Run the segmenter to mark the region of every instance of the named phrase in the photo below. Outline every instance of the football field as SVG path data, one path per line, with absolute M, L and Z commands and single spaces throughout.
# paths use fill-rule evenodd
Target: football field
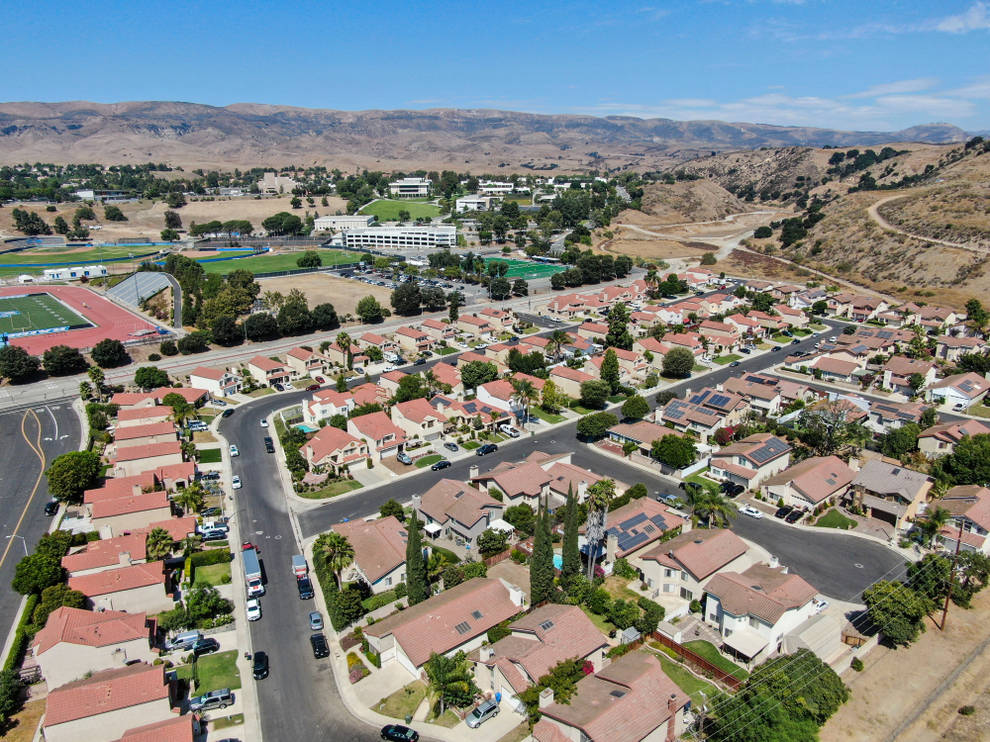
M 91 326 L 90 322 L 47 293 L 36 293 L 11 297 L 0 297 L 0 333 L 9 334 L 63 327 L 86 327 Z
M 509 267 L 505 278 L 512 279 L 521 278 L 525 279 L 544 278 L 568 269 L 569 266 L 558 264 L 553 264 L 539 263 L 522 260 L 496 258 L 498 259 L 486 259 L 487 263 L 497 262 L 506 263 Z

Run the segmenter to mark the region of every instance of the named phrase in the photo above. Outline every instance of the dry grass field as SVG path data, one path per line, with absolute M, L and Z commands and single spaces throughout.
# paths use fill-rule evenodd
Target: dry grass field
M 185 229 L 192 223 L 248 219 L 258 229 L 265 218 L 281 211 L 291 211 L 302 217 L 307 210 L 324 216 L 346 211 L 346 201 L 337 197 L 328 197 L 328 207 L 323 207 L 319 198 L 315 199 L 316 207 L 309 207 L 303 200 L 303 208 L 292 211 L 289 196 L 257 198 L 249 197 L 227 199 L 190 201 L 184 206 L 175 210 L 180 216 Z M 97 203 L 93 208 L 100 230 L 91 230 L 91 240 L 116 240 L 139 237 L 158 240 L 164 225 L 164 213 L 168 208 L 163 201 L 142 200 L 118 205 L 127 218 L 127 222 L 108 222 L 103 217 L 103 207 Z M 47 212 L 40 202 L 0 207 L 0 237 L 19 236 L 19 232 L 14 229 L 12 212 L 14 207 L 37 212 L 49 225 L 53 224 L 55 217 L 62 216 L 70 225 L 75 209 L 81 205 L 77 203 L 56 204 L 56 212 Z
M 332 303 L 339 316 L 354 314 L 357 303 L 364 297 L 369 295 L 373 296 L 385 307 L 391 309 L 390 300 L 392 290 L 382 287 L 369 285 L 355 280 L 338 278 L 322 273 L 312 273 L 286 277 L 258 279 L 263 292 L 276 291 L 286 294 L 293 288 L 299 289 L 306 294 L 310 307 L 326 302 Z

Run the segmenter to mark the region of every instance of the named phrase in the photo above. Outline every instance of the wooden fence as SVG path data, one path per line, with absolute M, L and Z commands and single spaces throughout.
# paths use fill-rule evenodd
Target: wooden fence
M 663 645 L 673 650 L 687 662 L 693 665 L 704 674 L 712 677 L 736 691 L 744 682 L 718 667 L 699 655 L 670 638 L 659 632 L 655 632 L 652 637 Z

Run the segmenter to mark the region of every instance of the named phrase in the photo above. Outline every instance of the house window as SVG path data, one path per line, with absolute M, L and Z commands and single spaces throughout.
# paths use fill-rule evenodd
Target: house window
M 392 585 L 392 577 L 390 576 L 385 578 L 385 585 L 390 586 Z
M 673 592 L 674 588 L 674 586 L 670 584 L 665 583 L 663 586 L 663 592 L 665 593 L 669 593 Z
M 760 621 L 756 618 L 750 615 L 749 619 L 749 623 L 750 627 L 755 628 L 759 628 L 760 624 Z
M 673 575 L 673 570 L 668 568 L 664 570 L 664 576 L 668 578 L 672 577 Z

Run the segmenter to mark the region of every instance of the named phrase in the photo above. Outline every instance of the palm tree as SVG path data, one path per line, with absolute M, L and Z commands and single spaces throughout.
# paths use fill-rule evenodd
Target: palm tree
M 605 537 L 608 507 L 615 495 L 615 482 L 610 479 L 603 479 L 588 488 L 586 494 L 586 501 L 588 508 L 586 524 L 586 537 L 589 548 L 588 561 L 588 579 L 592 580 L 594 576 L 594 569 L 598 550 L 602 541 Z
M 559 360 L 561 356 L 561 352 L 563 347 L 571 342 L 570 336 L 564 331 L 559 329 L 553 331 L 548 337 L 548 345 L 554 349 L 553 356 L 555 360 Z
M 314 554 L 320 554 L 328 567 L 332 570 L 337 582 L 338 588 L 342 588 L 341 573 L 346 567 L 353 563 L 354 557 L 354 549 L 346 537 L 335 532 L 331 531 L 320 535 L 314 545 Z
M 430 398 L 441 388 L 441 383 L 432 368 L 424 371 L 422 375 L 428 389 Z
M 434 653 L 426 664 L 426 671 L 431 689 L 437 694 L 439 702 L 439 716 L 443 715 L 448 703 L 458 706 L 466 706 L 470 704 L 474 696 L 478 691 L 464 653 L 460 651 L 453 657 Z
M 202 487 L 198 482 L 194 482 L 174 496 L 173 501 L 181 507 L 182 507 L 185 513 L 197 512 L 203 507 L 205 495 Z
M 187 536 L 181 540 L 181 546 L 183 557 L 187 557 L 197 550 L 200 544 L 200 539 L 195 536 Z
M 933 547 L 935 539 L 938 535 L 941 529 L 949 523 L 952 519 L 952 514 L 946 509 L 940 506 L 937 506 L 927 512 L 920 525 L 922 531 L 928 543 L 929 548 Z
M 347 332 L 341 332 L 336 336 L 336 341 L 338 345 L 342 350 L 345 356 L 346 365 L 349 370 L 352 366 L 352 357 L 350 352 L 350 348 L 352 344 L 352 340 Z
M 659 280 L 659 276 L 656 265 L 651 264 L 648 268 L 647 273 L 644 280 L 647 285 L 650 295 L 654 296 L 660 281 Z
M 169 532 L 165 529 L 160 527 L 156 527 L 149 532 L 146 538 L 146 553 L 149 561 L 158 561 L 168 557 L 171 553 L 174 546 L 174 540 Z
M 430 583 L 436 582 L 445 569 L 453 563 L 445 552 L 432 550 L 427 565 L 427 577 Z
M 525 379 L 521 380 L 513 379 L 509 379 L 514 391 L 514 397 L 517 405 L 522 407 L 525 414 L 524 419 L 528 421 L 529 415 L 529 411 L 531 403 L 539 398 L 539 393 L 533 383 Z M 522 426 L 525 428 L 525 421 Z
M 92 366 L 88 369 L 87 373 L 92 383 L 97 396 L 97 400 L 102 402 L 104 391 L 105 379 L 105 375 L 102 369 L 97 366 Z
M 710 527 L 728 527 L 738 513 L 737 506 L 723 494 L 706 489 L 706 494 L 700 504 L 700 512 L 707 520 Z

